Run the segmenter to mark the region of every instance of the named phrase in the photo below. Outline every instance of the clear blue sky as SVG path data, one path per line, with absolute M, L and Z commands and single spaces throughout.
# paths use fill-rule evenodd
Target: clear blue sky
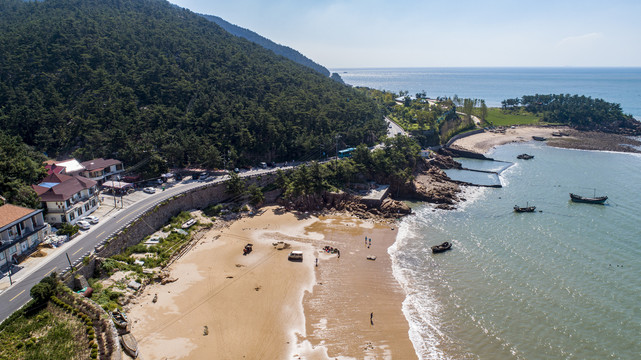
M 538 0 L 472 0 L 444 1 L 321 0 L 169 0 L 173 3 L 199 13 L 219 16 L 229 22 L 251 30 L 280 44 L 294 48 L 313 60 L 329 68 L 353 67 L 418 67 L 501 66 L 641 66 L 641 0 Z

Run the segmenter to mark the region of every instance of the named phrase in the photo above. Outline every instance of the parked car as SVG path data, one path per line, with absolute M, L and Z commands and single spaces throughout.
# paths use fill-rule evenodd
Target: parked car
M 85 221 L 91 224 L 97 224 L 99 221 L 98 217 L 90 215 L 82 218 L 79 220 Z
M 90 225 L 91 226 L 88 221 L 81 220 L 77 222 L 76 221 L 76 225 L 82 230 L 86 230 L 90 229 Z
M 235 173 L 239 173 L 241 171 L 237 168 L 233 168 L 235 169 L 233 170 Z
M 143 189 L 143 192 L 150 194 L 154 194 L 156 191 L 156 189 L 152 187 L 147 187 Z
M 261 162 L 260 164 L 261 168 L 266 169 L 268 165 L 267 164 L 266 162 Z

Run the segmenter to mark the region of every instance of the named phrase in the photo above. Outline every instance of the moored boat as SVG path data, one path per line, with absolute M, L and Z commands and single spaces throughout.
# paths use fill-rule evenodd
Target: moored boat
M 533 139 L 537 141 L 545 141 L 546 139 L 545 137 L 537 136 L 532 136 Z
M 439 245 L 432 246 L 431 249 L 433 253 L 438 253 L 446 251 L 451 249 L 452 244 L 451 243 L 446 241 Z
M 518 154 L 517 159 L 523 159 L 528 160 L 534 158 L 534 156 L 532 155 L 526 154 L 528 153 L 524 153 L 519 155 Z
M 537 207 L 533 206 L 520 207 L 517 205 L 514 206 L 514 211 L 517 212 L 521 213 L 528 212 L 534 212 L 536 208 Z
M 570 192 L 570 197 L 573 202 L 585 203 L 598 204 L 604 204 L 604 203 L 608 198 L 607 196 L 595 197 L 597 196 L 591 197 L 585 197 L 571 193 Z

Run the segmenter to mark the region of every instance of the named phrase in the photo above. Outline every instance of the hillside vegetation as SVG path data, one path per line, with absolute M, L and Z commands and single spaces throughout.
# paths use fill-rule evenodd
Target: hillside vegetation
M 48 0 L 40 2 L 25 2 L 18 0 L 0 0 L 0 127 L 9 134 L 20 136 L 24 142 L 51 157 L 72 154 L 82 160 L 101 156 L 123 159 L 128 165 L 147 160 L 150 169 L 159 171 L 168 166 L 197 165 L 208 167 L 230 167 L 260 161 L 300 159 L 335 148 L 335 135 L 340 134 L 340 146 L 375 142 L 386 131 L 378 105 L 362 94 L 248 41 L 232 36 L 215 24 L 187 10 L 178 8 L 163 0 Z
M 233 35 L 246 39 L 263 47 L 274 52 L 275 54 L 283 56 L 293 61 L 310 68 L 326 76 L 330 76 L 330 71 L 321 65 L 316 63 L 296 50 L 286 46 L 278 44 L 252 31 L 230 23 L 219 17 L 211 15 L 201 15 L 206 19 L 214 22 Z
M 641 135 L 641 123 L 631 116 L 623 113 L 620 104 L 608 102 L 602 99 L 576 95 L 562 94 L 555 94 L 543 95 L 538 94 L 534 95 L 525 95 L 521 98 L 509 99 L 502 101 L 502 108 L 509 112 L 519 112 L 523 110 L 541 117 L 542 121 L 549 123 L 566 124 L 581 130 L 595 130 L 605 132 L 632 135 Z

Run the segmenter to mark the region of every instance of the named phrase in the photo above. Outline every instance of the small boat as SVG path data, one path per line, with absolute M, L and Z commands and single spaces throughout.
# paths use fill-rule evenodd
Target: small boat
M 196 223 L 196 221 L 195 219 L 191 219 L 182 224 L 182 229 L 187 229 L 189 228 Z
M 537 136 L 532 136 L 533 139 L 537 141 L 545 141 L 546 139 L 545 137 Z
M 446 251 L 451 249 L 452 244 L 451 243 L 446 241 L 439 245 L 432 246 L 431 249 L 433 253 L 438 253 Z
M 570 192 L 570 197 L 573 202 L 585 203 L 598 204 L 604 204 L 604 202 L 609 198 L 606 196 L 596 197 L 596 196 L 589 198 L 591 197 L 585 197 L 571 193 Z
M 534 212 L 536 208 L 537 207 L 533 206 L 520 207 L 516 205 L 514 207 L 514 211 L 519 213 L 530 212 Z
M 524 153 L 525 154 L 521 154 L 517 156 L 517 159 L 523 159 L 528 160 L 534 158 L 534 157 L 535 156 L 531 155 Z
M 118 310 L 114 310 L 111 314 L 113 321 L 117 328 L 122 329 L 126 331 L 128 331 L 128 327 L 129 325 L 128 320 L 125 314 Z
M 133 335 L 130 333 L 128 333 L 121 336 L 120 337 L 120 341 L 123 347 L 123 350 L 129 355 L 134 358 L 135 358 L 139 355 L 137 342 Z

